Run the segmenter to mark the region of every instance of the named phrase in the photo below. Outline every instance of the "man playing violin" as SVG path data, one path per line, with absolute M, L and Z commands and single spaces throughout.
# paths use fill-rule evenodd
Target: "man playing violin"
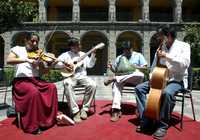
M 166 67 L 167 68 L 169 72 L 168 81 L 162 92 L 160 114 L 159 118 L 155 124 L 156 130 L 153 134 L 153 137 L 157 139 L 161 139 L 166 135 L 168 127 L 169 127 L 169 123 L 171 112 L 172 112 L 175 105 L 175 99 L 174 95 L 178 92 L 184 89 L 184 84 L 183 82 L 184 76 L 188 75 L 187 70 L 190 64 L 190 45 L 187 43 L 180 41 L 176 39 L 176 33 L 174 29 L 174 28 L 167 26 L 160 28 L 158 32 L 159 37 L 162 41 L 161 42 L 161 48 L 158 49 L 155 56 L 154 61 L 152 65 L 152 71 L 155 66 L 156 66 L 157 60 L 159 57 L 159 63 Z M 147 81 L 141 84 L 137 85 L 135 89 L 136 93 L 137 108 L 139 113 L 140 124 L 135 131 L 140 132 L 144 132 L 150 130 L 147 128 L 151 127 L 149 122 L 151 122 L 149 118 L 145 116 L 146 96 L 149 93 L 150 87 L 151 82 Z M 150 81 L 152 77 L 150 72 Z
M 89 108 L 94 97 L 96 92 L 96 83 L 92 79 L 87 76 L 87 73 L 86 68 L 91 68 L 95 65 L 96 59 L 94 50 L 91 55 L 91 57 L 87 56 L 79 62 L 79 66 L 75 68 L 76 61 L 71 62 L 77 58 L 77 59 L 86 54 L 84 52 L 80 51 L 81 47 L 81 46 L 78 39 L 76 38 L 70 38 L 68 42 L 68 46 L 70 47 L 70 51 L 61 54 L 58 58 L 58 63 L 54 66 L 57 67 L 62 67 L 67 68 L 69 72 L 72 72 L 74 68 L 74 73 L 70 76 L 69 77 L 65 77 L 64 82 L 65 94 L 67 97 L 68 101 L 67 101 L 70 108 L 70 110 L 73 116 L 73 121 L 74 119 L 75 123 L 79 123 L 83 120 L 87 120 Z M 76 85 L 84 85 L 86 89 L 86 92 L 83 99 L 82 107 L 80 110 L 74 95 L 74 88 L 72 88 Z
M 15 77 L 13 81 L 13 88 L 12 92 L 16 110 L 16 111 L 21 113 L 22 127 L 25 132 L 30 133 L 37 134 L 41 132 L 41 129 L 50 127 L 56 123 L 56 119 L 58 107 L 57 91 L 56 87 L 53 83 L 49 83 L 39 79 L 39 75 L 38 62 L 38 57 L 29 58 L 28 55 L 29 52 L 33 52 L 38 50 L 39 37 L 35 34 L 30 33 L 26 33 L 25 40 L 25 46 L 16 46 L 11 49 L 7 59 L 7 63 L 16 66 L 16 72 Z

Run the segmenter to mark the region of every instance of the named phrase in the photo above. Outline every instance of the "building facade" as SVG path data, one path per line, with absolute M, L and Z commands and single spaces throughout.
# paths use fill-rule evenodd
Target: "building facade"
M 109 70 L 107 70 L 107 63 L 114 60 L 121 52 L 121 41 L 130 41 L 134 50 L 142 53 L 147 60 L 149 65 L 151 64 L 155 51 L 159 44 L 157 43 L 155 38 L 156 34 L 156 30 L 160 25 L 171 24 L 177 31 L 178 39 L 184 40 L 185 34 L 182 30 L 183 26 L 189 24 L 197 24 L 200 20 L 200 13 L 198 9 L 200 6 L 200 0 L 122 0 L 97 0 L 99 1 L 91 0 L 25 0 L 28 2 L 32 2 L 38 9 L 38 19 L 28 19 L 21 27 L 17 27 L 11 31 L 0 34 L 0 58 L 0 66 L 2 67 L 6 65 L 5 61 L 9 52 L 10 48 L 16 45 L 24 45 L 24 32 L 37 32 L 40 37 L 40 42 L 39 47 L 44 49 L 45 51 L 53 53 L 57 56 L 63 52 L 69 50 L 67 43 L 68 39 L 73 36 L 80 39 L 83 51 L 89 51 L 92 47 L 101 42 L 106 44 L 104 48 L 100 50 L 97 50 L 97 61 L 95 67 L 88 71 L 88 75 L 102 75 L 109 74 Z

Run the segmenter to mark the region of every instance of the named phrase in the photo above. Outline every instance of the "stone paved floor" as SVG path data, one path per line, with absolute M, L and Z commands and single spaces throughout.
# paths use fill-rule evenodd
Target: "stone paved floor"
M 105 77 L 101 76 L 95 76 L 91 78 L 93 79 L 97 82 L 98 88 L 97 86 L 96 100 L 112 100 L 112 97 L 111 86 L 104 87 L 106 86 L 103 85 L 103 81 Z M 194 90 L 192 92 L 194 102 L 196 117 L 197 120 L 200 121 L 200 91 Z M 2 104 L 3 103 L 4 93 L 0 93 L 0 120 L 2 120 L 6 118 L 6 113 L 7 107 Z M 187 116 L 192 117 L 191 105 L 189 99 L 186 99 L 185 106 L 184 114 Z M 61 82 L 56 83 L 56 84 L 58 91 L 58 95 L 59 101 L 63 101 L 62 100 L 63 91 L 62 82 Z M 130 94 L 126 94 L 125 96 L 124 94 L 122 100 L 125 101 L 131 102 L 135 103 L 135 99 L 134 95 Z M 7 101 L 7 105 L 12 105 L 11 92 L 8 92 Z M 181 104 L 179 103 L 178 102 L 175 108 L 175 111 L 180 111 L 181 109 Z

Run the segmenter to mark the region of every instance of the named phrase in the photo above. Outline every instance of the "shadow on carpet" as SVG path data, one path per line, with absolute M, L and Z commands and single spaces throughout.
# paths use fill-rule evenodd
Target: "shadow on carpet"
M 39 135 L 33 135 L 24 133 L 23 131 L 17 128 L 15 124 L 13 124 L 15 118 L 9 118 L 5 120 L 0 122 L 0 139 L 12 140 L 14 139 L 27 140 L 49 140 L 53 139 L 60 140 L 66 139 L 73 140 L 131 140 L 135 139 L 146 140 L 151 140 L 152 138 L 151 134 L 136 133 L 135 130 L 138 123 L 137 117 L 135 113 L 135 108 L 136 110 L 135 104 L 129 103 L 122 103 L 122 115 L 121 119 L 117 122 L 110 122 L 110 111 L 112 103 L 111 101 L 96 101 L 96 113 L 90 115 L 88 119 L 79 124 L 72 126 L 59 126 L 55 125 L 55 126 L 45 131 Z M 192 140 L 200 138 L 200 132 L 199 134 L 200 127 L 200 123 L 193 121 L 189 117 L 184 117 L 184 128 L 181 132 L 177 127 L 179 127 L 179 123 L 176 118 L 172 120 L 172 125 L 169 129 L 165 139 L 170 140 L 183 140 L 188 139 Z M 59 103 L 59 110 L 69 115 L 69 112 L 66 103 Z

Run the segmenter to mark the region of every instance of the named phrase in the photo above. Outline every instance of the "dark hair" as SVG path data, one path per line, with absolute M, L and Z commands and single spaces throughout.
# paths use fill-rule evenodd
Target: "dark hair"
M 131 49 L 132 45 L 131 47 L 131 42 L 129 41 L 123 41 L 121 45 L 122 48 L 125 49 Z
M 170 34 L 172 38 L 174 38 L 175 40 L 176 36 L 176 32 L 174 28 L 175 27 L 171 27 L 168 25 L 164 25 L 166 26 L 162 26 L 158 28 L 158 33 L 165 35 L 163 36 L 168 36 Z
M 32 40 L 30 39 L 34 36 L 37 36 L 38 40 L 38 42 L 40 38 L 39 38 L 38 34 L 31 32 L 26 32 L 25 35 L 25 39 L 28 40 Z
M 71 38 L 68 40 L 68 46 L 79 45 L 80 43 L 78 38 L 73 38 L 75 37 Z

